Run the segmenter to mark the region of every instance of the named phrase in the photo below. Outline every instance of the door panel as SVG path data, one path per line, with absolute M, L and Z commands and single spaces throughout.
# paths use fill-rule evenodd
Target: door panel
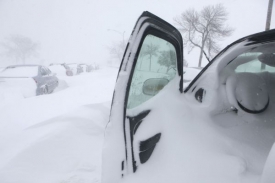
M 160 100 L 159 94 L 167 91 L 165 87 L 174 87 L 174 90 L 183 91 L 182 48 L 182 39 L 180 33 L 171 25 L 154 15 L 148 12 L 144 12 L 140 17 L 137 22 L 127 45 L 120 68 L 113 97 L 110 119 L 105 131 L 105 137 L 103 157 L 102 182 L 106 183 L 117 182 L 123 177 L 136 172 L 141 164 L 147 163 L 154 154 L 154 150 L 161 138 L 163 133 L 152 126 L 153 114 L 150 112 L 154 109 L 155 100 Z M 146 136 L 141 136 L 142 129 L 146 129 Z M 134 137 L 138 131 L 139 137 Z M 176 83 L 176 85 L 171 84 Z
M 138 128 L 143 121 L 143 120 L 150 112 L 150 110 L 147 110 L 142 112 L 136 116 L 130 117 L 131 116 L 127 116 L 126 123 L 126 130 L 124 130 L 130 132 L 126 134 L 129 136 L 126 136 L 127 141 L 127 149 L 129 150 L 127 156 L 130 157 L 131 157 L 129 162 L 128 160 L 128 165 L 129 169 L 134 172 L 137 170 L 136 159 L 134 156 L 134 150 L 133 145 L 134 135 L 138 129 Z M 128 129 L 130 130 L 127 130 Z

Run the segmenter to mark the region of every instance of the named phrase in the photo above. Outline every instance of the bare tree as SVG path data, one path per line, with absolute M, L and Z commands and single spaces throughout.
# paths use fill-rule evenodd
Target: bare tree
M 140 51 L 139 54 L 138 59 L 140 64 L 139 65 L 139 70 L 143 69 L 142 68 L 142 66 L 143 60 L 146 55 L 145 54 L 145 49 L 147 49 L 143 46 L 142 46 Z
M 5 41 L 1 43 L 2 47 L 5 49 L 4 54 L 6 56 L 15 58 L 17 62 L 20 61 L 24 64 L 25 64 L 27 58 L 38 55 L 37 51 L 39 47 L 39 44 L 35 42 L 33 42 L 30 38 L 20 35 L 13 35 L 5 39 Z
M 187 60 L 184 59 L 183 61 L 183 65 L 184 67 L 188 67 L 188 63 Z
M 158 59 L 158 63 L 163 66 L 167 67 L 166 73 L 168 73 L 169 70 L 173 68 L 176 68 L 176 53 L 173 51 L 169 50 L 167 51 L 162 51 L 161 50 L 160 55 Z
M 150 60 L 149 69 L 149 71 L 151 71 L 151 67 L 152 63 L 151 64 L 152 58 L 153 56 L 157 56 L 158 55 L 159 45 L 155 45 L 151 43 L 149 44 L 144 45 L 145 47 L 143 53 L 144 55 L 148 55 Z
M 113 43 L 113 45 L 109 47 L 108 47 L 110 55 L 116 60 L 117 60 L 118 63 L 121 62 L 126 46 L 124 40 L 120 41 L 116 43 Z
M 180 31 L 184 34 L 184 39 L 191 51 L 195 47 L 199 48 L 200 50 L 199 62 L 198 66 L 201 67 L 202 58 L 205 47 L 208 52 L 210 59 L 214 53 L 215 54 L 220 50 L 218 43 L 220 39 L 225 37 L 230 36 L 233 31 L 233 29 L 227 26 L 225 26 L 225 22 L 227 19 L 228 14 L 225 8 L 222 4 L 218 4 L 214 6 L 206 6 L 199 12 L 193 9 L 190 9 L 184 12 L 179 16 L 174 18 L 174 20 L 179 27 L 180 25 Z

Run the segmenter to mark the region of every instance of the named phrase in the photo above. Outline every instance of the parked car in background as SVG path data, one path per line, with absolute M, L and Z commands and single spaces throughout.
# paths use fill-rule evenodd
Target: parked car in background
M 87 72 L 92 72 L 94 70 L 92 65 L 88 64 L 87 67 Z
M 148 12 L 144 12 L 136 23 L 122 60 L 114 92 L 109 122 L 105 130 L 105 140 L 103 150 L 102 183 L 146 183 L 165 183 L 169 182 L 178 183 L 184 182 L 193 183 L 235 183 L 243 182 L 275 183 L 275 178 L 275 90 L 275 29 L 245 37 L 233 43 L 220 52 L 190 83 L 186 88 L 182 87 L 184 82 L 183 65 L 183 43 L 181 33 L 173 26 L 156 16 Z M 146 59 L 142 56 L 147 52 L 148 44 L 159 48 L 157 55 Z
M 72 71 L 74 75 L 75 75 L 79 74 L 83 72 L 83 68 L 78 64 L 74 63 L 68 63 L 70 64 L 66 64 Z
M 84 64 L 80 64 L 79 64 L 81 68 L 82 66 L 83 72 L 91 72 L 92 70 L 91 65 Z
M 30 93 L 32 93 L 33 87 L 29 87 L 32 85 L 32 86 L 36 86 L 35 89 L 35 94 L 37 95 L 48 94 L 53 92 L 56 87 L 57 87 L 59 82 L 57 77 L 46 67 L 41 65 L 12 65 L 14 66 L 9 66 L 4 69 L 0 74 L 1 83 L 7 84 L 8 83 L 10 87 L 16 87 L 22 89 L 23 93 L 29 92 L 27 91 L 31 89 Z
M 54 73 L 55 73 L 59 76 L 73 76 L 73 72 L 71 68 L 64 63 L 53 63 L 49 65 L 49 69 Z

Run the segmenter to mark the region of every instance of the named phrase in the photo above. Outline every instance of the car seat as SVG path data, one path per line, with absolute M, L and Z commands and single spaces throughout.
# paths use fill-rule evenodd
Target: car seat
M 230 105 L 236 109 L 236 111 L 242 110 L 243 111 L 247 113 L 257 114 L 263 112 L 268 108 L 269 104 L 269 98 L 267 86 L 265 80 L 256 73 L 247 73 L 243 72 L 245 73 L 236 73 L 229 76 L 226 81 L 226 88 L 227 98 Z

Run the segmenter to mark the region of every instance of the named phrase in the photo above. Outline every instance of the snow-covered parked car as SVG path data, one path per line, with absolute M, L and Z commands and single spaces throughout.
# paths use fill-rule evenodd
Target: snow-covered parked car
M 91 71 L 95 70 L 93 66 L 94 65 L 89 64 L 88 66 L 87 64 L 87 72 L 93 72 Z
M 57 63 L 54 63 L 50 64 L 48 68 L 52 71 L 52 72 L 57 74 L 57 76 L 73 76 L 73 72 L 71 68 L 69 67 L 64 63 L 61 64 Z
M 92 66 L 90 65 L 84 64 L 80 64 L 78 65 L 82 68 L 83 72 L 91 72 L 92 70 Z
M 70 64 L 65 64 L 72 70 L 73 74 L 74 75 L 75 75 L 79 74 L 83 72 L 83 68 L 78 64 L 74 63 L 68 63 Z
M 119 182 L 130 183 L 178 183 L 182 182 L 195 183 L 234 183 L 255 182 L 268 183 L 275 182 L 274 170 L 275 164 L 275 30 L 268 31 L 245 37 L 231 44 L 222 51 L 197 75 L 185 89 L 183 88 L 184 74 L 182 64 L 183 59 L 182 54 L 183 47 L 181 34 L 176 28 L 149 12 L 144 12 L 137 21 L 127 46 L 120 68 L 114 93 L 109 123 L 105 130 L 105 139 L 103 151 L 102 183 L 115 183 Z M 155 56 L 146 55 L 149 45 L 154 45 L 159 48 L 158 52 Z
M 9 66 L 4 69 L 0 74 L 1 83 L 0 84 L 14 88 L 19 88 L 22 92 L 25 97 L 29 97 L 33 95 L 40 95 L 45 94 L 52 93 L 54 90 L 58 85 L 58 79 L 47 67 L 40 65 L 12 65 L 14 66 Z

